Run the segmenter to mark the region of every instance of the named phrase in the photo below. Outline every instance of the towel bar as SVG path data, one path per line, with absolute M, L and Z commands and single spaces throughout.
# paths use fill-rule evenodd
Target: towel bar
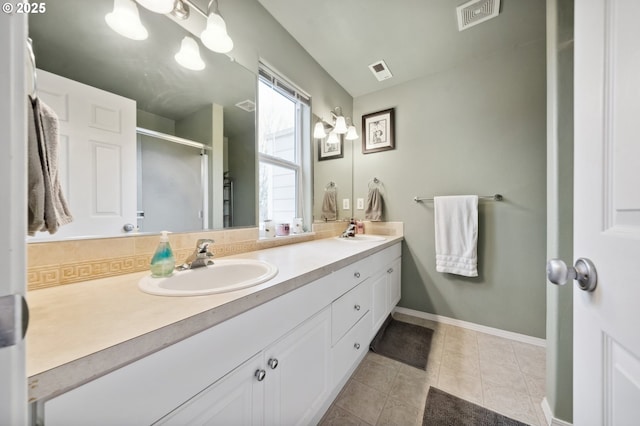
M 482 200 L 499 201 L 503 201 L 503 196 L 500 194 L 495 194 L 491 196 L 478 196 L 478 198 Z M 414 202 L 421 202 L 425 201 L 430 202 L 434 201 L 434 198 L 423 198 L 417 196 L 413 198 Z

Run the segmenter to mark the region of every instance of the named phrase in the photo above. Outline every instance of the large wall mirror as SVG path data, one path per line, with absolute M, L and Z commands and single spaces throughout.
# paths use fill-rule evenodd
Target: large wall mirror
M 50 74 L 134 101 L 133 110 L 110 108 L 97 102 L 88 106 L 90 134 L 81 141 L 74 140 L 73 131 L 67 129 L 60 139 L 60 176 L 75 220 L 54 236 L 39 232 L 35 240 L 122 235 L 133 225 L 134 231 L 155 233 L 164 229 L 181 232 L 237 226 L 256 226 L 256 179 L 255 124 L 256 75 L 224 55 L 210 51 L 198 41 L 205 68 L 199 72 L 184 68 L 174 59 L 184 37 L 192 35 L 173 19 L 138 7 L 141 21 L 148 31 L 148 38 L 140 41 L 131 40 L 116 33 L 106 24 L 105 17 L 114 7 L 113 0 L 57 0 L 48 4 L 46 13 L 29 17 L 29 35 L 32 40 L 38 69 L 42 71 L 38 78 L 37 93 L 40 98 L 66 110 L 61 119 L 61 129 L 75 112 L 64 90 L 51 90 Z M 113 148 L 113 144 L 121 142 L 117 132 L 128 122 L 133 123 L 135 135 L 132 148 Z M 100 225 L 126 207 L 134 212 L 134 217 L 119 218 L 106 228 Z M 104 136 L 95 132 L 100 120 L 108 124 Z M 80 186 L 88 187 L 88 196 L 77 196 Z M 80 95 L 80 99 L 93 101 L 93 95 Z M 79 148 L 77 143 L 91 144 L 91 149 Z M 125 171 L 125 163 L 132 164 L 133 170 Z M 93 222 L 85 221 L 85 215 L 93 217 Z M 136 117 L 124 117 L 127 110 Z M 79 168 L 87 175 L 79 175 Z

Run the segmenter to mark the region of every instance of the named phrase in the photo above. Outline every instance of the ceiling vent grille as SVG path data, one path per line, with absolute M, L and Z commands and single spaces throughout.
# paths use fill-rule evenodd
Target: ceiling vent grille
M 500 7 L 500 0 L 473 0 L 457 7 L 457 14 L 459 31 L 462 31 L 483 22 L 498 16 Z
M 383 59 L 379 61 L 374 63 L 368 66 L 371 71 L 377 79 L 378 81 L 382 81 L 388 79 L 392 77 L 392 75 L 389 69 Z
M 252 112 L 255 111 L 255 103 L 251 100 L 243 100 L 245 101 L 238 102 L 235 106 L 248 112 Z

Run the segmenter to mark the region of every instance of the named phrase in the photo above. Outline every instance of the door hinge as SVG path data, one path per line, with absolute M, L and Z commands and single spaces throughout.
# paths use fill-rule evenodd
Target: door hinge
M 15 345 L 23 339 L 27 330 L 29 319 L 29 313 L 26 301 L 22 295 L 8 295 L 0 297 L 0 348 L 8 347 Z

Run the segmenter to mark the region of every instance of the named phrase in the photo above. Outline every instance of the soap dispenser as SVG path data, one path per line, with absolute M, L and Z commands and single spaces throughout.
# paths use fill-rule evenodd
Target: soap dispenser
M 168 235 L 168 231 L 162 231 L 159 244 L 151 261 L 150 270 L 151 268 L 152 277 L 168 277 L 172 275 L 175 267 L 175 261 L 173 253 L 169 243 Z

